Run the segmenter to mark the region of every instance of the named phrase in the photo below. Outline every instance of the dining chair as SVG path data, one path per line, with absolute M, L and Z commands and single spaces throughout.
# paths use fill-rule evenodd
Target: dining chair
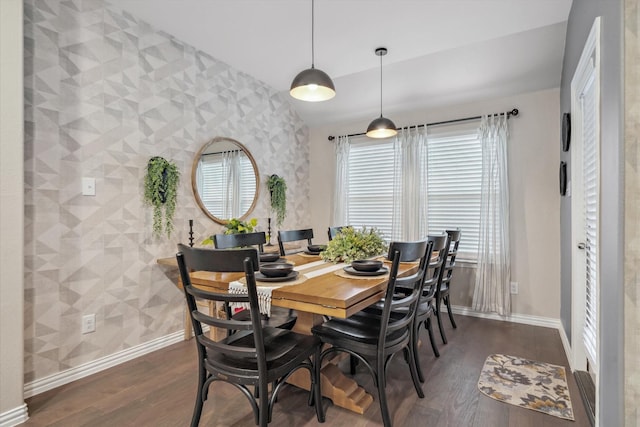
M 195 267 L 188 264 L 188 259 L 183 252 L 178 252 L 176 256 L 185 295 L 193 326 L 198 354 L 198 389 L 191 423 L 192 427 L 198 426 L 210 386 L 217 381 L 227 382 L 235 387 L 248 399 L 254 414 L 255 424 L 265 427 L 271 421 L 273 408 L 278 395 L 289 376 L 300 369 L 309 370 L 311 384 L 308 405 L 315 405 L 318 422 L 324 422 L 324 415 L 321 408 L 320 367 L 317 363 L 320 359 L 321 342 L 316 336 L 299 334 L 289 330 L 271 327 L 263 325 L 259 307 L 254 270 L 258 267 L 257 251 L 253 249 L 223 250 L 217 260 L 235 270 L 244 270 L 248 294 L 217 293 L 196 288 L 192 285 L 189 271 Z M 200 312 L 196 305 L 195 298 L 228 304 L 237 303 L 248 303 L 250 315 L 248 320 L 222 319 Z M 203 324 L 212 328 L 233 329 L 239 332 L 215 341 L 203 333 Z M 256 386 L 255 395 L 249 390 L 249 386 Z M 271 393 L 268 387 L 272 383 Z
M 329 345 L 320 356 L 321 361 L 338 352 L 346 353 L 363 363 L 372 375 L 377 390 L 384 426 L 392 425 L 386 397 L 386 369 L 393 356 L 402 350 L 409 367 L 415 390 L 420 398 L 425 397 L 420 385 L 413 352 L 410 347 L 414 317 L 424 285 L 424 278 L 427 267 L 430 244 L 426 241 L 406 242 L 401 245 L 392 243 L 390 252 L 392 261 L 381 313 L 376 322 L 367 317 L 354 316 L 344 319 L 334 318 L 312 328 L 312 333 L 321 339 L 323 343 Z M 408 276 L 398 277 L 398 269 L 403 256 L 402 251 L 415 253 L 420 261 L 414 272 Z M 414 290 L 398 298 L 395 297 L 397 285 Z M 325 410 L 321 408 L 323 415 Z
M 333 240 L 333 238 L 344 228 L 348 226 L 331 226 L 333 227 L 328 227 L 328 237 L 329 241 Z
M 214 245 L 216 249 L 227 249 L 240 247 L 257 246 L 260 253 L 263 253 L 263 245 L 266 244 L 266 236 L 265 232 L 254 232 L 252 233 L 220 234 L 214 234 L 213 239 Z
M 312 240 L 314 236 L 313 229 L 300 229 L 296 230 L 278 231 L 278 240 L 280 252 L 280 256 L 284 256 L 288 253 L 285 250 L 284 242 L 292 242 L 306 240 L 308 245 L 312 244 Z
M 419 337 L 420 327 L 424 326 L 428 333 L 431 346 L 435 356 L 439 358 L 440 354 L 435 339 L 431 319 L 435 311 L 435 294 L 437 286 L 446 257 L 446 251 L 448 239 L 446 235 L 431 235 L 426 238 L 430 246 L 428 257 L 429 262 L 425 276 L 423 289 L 417 309 L 414 321 L 412 326 L 411 349 L 415 358 L 418 375 L 420 382 L 424 382 L 424 376 L 422 371 L 418 349 L 419 349 Z M 365 315 L 375 318 L 379 316 L 382 310 L 382 306 L 383 302 L 378 302 L 362 311 L 360 315 Z M 411 262 L 417 260 L 416 255 L 404 250 L 401 262 Z M 404 295 L 412 292 L 412 287 L 406 288 L 402 285 L 396 285 L 396 294 Z M 435 259 L 431 258 L 433 253 L 439 254 Z M 394 247 L 390 246 L 390 251 L 394 250 Z M 392 312 L 392 316 L 397 314 Z M 354 369 L 352 365 L 352 374 Z
M 446 305 L 450 321 L 454 329 L 457 328 L 452 311 L 450 299 L 450 286 L 461 237 L 461 231 L 459 228 L 454 230 L 445 230 L 448 236 L 450 241 L 448 248 L 447 259 L 444 265 L 439 285 L 435 296 L 436 304 L 435 311 L 442 340 L 446 345 L 447 341 L 442 322 L 441 313 L 442 302 Z
M 193 248 L 183 244 L 178 244 L 178 251 L 184 254 L 188 267 L 194 271 L 229 272 L 243 272 L 243 267 L 237 264 L 231 264 L 227 262 L 229 252 L 235 252 L 238 250 L 218 249 Z M 297 320 L 297 316 L 293 310 L 284 309 L 280 310 L 274 307 L 271 312 L 270 316 L 263 315 L 263 322 L 269 326 L 287 329 L 292 329 Z M 224 308 L 227 318 L 239 321 L 247 321 L 250 316 L 250 311 L 244 310 L 233 313 L 229 305 L 225 303 Z M 215 307 L 209 307 L 210 316 L 215 312 Z M 254 251 L 257 257 L 258 252 L 254 247 L 248 250 Z M 232 334 L 233 329 L 227 331 Z

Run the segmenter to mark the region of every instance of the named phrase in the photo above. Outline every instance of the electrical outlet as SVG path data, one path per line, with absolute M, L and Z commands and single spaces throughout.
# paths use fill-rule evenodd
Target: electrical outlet
M 95 314 L 87 314 L 89 315 L 84 315 L 82 318 L 82 326 L 81 330 L 82 334 L 86 334 L 88 333 L 95 332 L 96 328 L 96 318 Z
M 513 294 L 518 294 L 518 282 L 510 282 L 510 293 Z

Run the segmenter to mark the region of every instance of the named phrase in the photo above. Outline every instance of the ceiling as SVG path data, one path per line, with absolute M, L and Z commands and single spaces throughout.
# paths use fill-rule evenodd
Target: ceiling
M 336 98 L 321 103 L 308 103 L 291 98 L 292 105 L 309 126 L 344 123 L 380 115 L 380 58 L 373 53 L 376 47 L 386 47 L 389 52 L 383 59 L 383 114 L 390 118 L 396 113 L 545 89 L 559 86 L 567 20 L 572 0 L 315 0 L 315 66 L 331 76 L 336 87 Z M 294 75 L 311 65 L 311 2 L 300 0 L 108 0 L 113 4 L 185 42 L 268 84 L 277 90 L 287 92 Z

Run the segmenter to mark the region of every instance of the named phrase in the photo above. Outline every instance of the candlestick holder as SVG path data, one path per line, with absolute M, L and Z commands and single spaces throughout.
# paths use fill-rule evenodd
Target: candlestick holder
M 273 244 L 271 242 L 271 219 L 269 216 L 268 221 L 268 228 L 266 238 L 267 236 L 267 241 L 266 246 L 273 246 Z
M 189 221 L 189 246 L 192 247 L 194 246 L 193 229 L 193 221 L 191 218 Z

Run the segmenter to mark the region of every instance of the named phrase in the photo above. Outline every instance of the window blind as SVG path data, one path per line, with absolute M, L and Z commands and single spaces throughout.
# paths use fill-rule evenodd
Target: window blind
M 475 260 L 477 256 L 479 233 L 480 201 L 482 169 L 482 152 L 477 133 L 477 123 L 462 125 L 455 129 L 444 131 L 430 131 L 428 135 L 427 189 L 428 227 L 430 234 L 443 232 L 447 229 L 460 228 L 462 232 L 459 247 L 459 259 Z
M 586 298 L 585 319 L 583 337 L 588 359 L 597 373 L 597 330 L 598 308 L 598 247 L 597 243 L 598 225 L 598 173 L 597 120 L 596 87 L 594 79 L 595 72 L 588 81 L 580 98 L 583 118 L 582 123 L 583 147 L 583 167 L 584 205 L 586 275 L 586 287 L 585 294 Z
M 481 145 L 477 135 L 477 121 L 472 122 L 429 131 L 427 139 L 427 168 L 426 181 L 422 184 L 427 186 L 427 203 L 428 229 L 430 234 L 441 233 L 448 229 L 459 228 L 463 231 L 459 249 L 459 259 L 476 260 L 479 234 L 480 198 L 482 166 L 482 156 Z M 355 227 L 375 227 L 383 232 L 387 240 L 391 240 L 394 191 L 403 191 L 393 187 L 394 167 L 394 149 L 392 140 L 363 139 L 351 139 L 348 171 L 349 187 L 349 207 L 348 218 L 349 224 Z
M 349 208 L 348 217 L 349 225 L 359 228 L 364 226 L 378 228 L 387 240 L 391 239 L 393 206 L 393 179 L 394 157 L 393 143 L 388 140 L 378 140 L 362 139 L 358 141 L 351 141 L 348 168 L 349 190 Z

